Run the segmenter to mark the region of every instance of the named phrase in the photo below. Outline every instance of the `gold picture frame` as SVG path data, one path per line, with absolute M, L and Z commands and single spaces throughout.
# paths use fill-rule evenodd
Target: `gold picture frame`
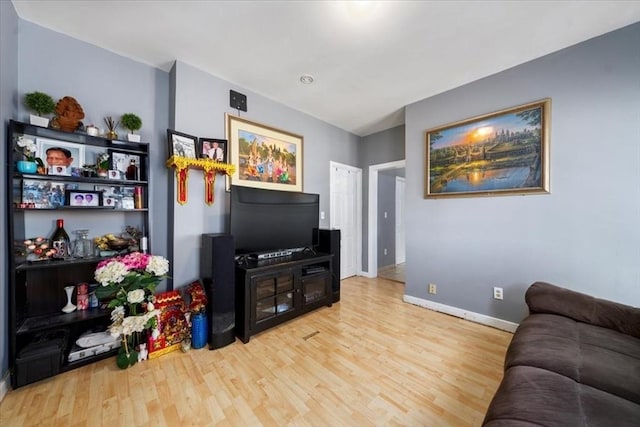
M 551 99 L 547 98 L 541 100 L 460 121 L 425 131 L 426 164 L 425 169 L 425 198 L 438 198 L 546 194 L 550 193 L 549 164 L 549 144 Z
M 266 189 L 301 192 L 303 188 L 303 137 L 299 135 L 225 113 L 226 131 L 230 161 L 236 168 L 231 178 L 231 183 L 235 185 Z

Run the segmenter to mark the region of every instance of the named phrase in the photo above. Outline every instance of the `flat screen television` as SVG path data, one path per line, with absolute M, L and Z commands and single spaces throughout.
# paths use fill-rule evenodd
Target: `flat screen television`
M 307 193 L 269 190 L 240 186 L 231 186 L 230 217 L 230 234 L 234 236 L 236 247 L 236 255 L 303 249 L 312 247 L 316 241 L 315 235 L 319 226 L 319 195 Z

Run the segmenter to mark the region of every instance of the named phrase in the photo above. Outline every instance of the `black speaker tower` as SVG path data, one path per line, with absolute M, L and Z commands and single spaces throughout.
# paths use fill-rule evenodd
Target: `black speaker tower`
M 206 311 L 209 324 L 209 334 L 208 341 L 211 351 L 235 342 L 235 246 L 233 236 L 226 234 L 203 234 L 200 264 L 200 274 L 208 300 Z
M 340 300 L 340 241 L 341 237 L 340 230 L 334 229 L 329 230 L 325 229 L 318 229 L 318 240 L 317 251 L 333 255 L 331 278 L 332 284 L 333 302 L 335 303 Z

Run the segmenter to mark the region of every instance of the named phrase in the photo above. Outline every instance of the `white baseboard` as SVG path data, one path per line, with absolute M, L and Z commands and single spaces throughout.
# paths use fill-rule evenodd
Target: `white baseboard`
M 360 271 L 358 272 L 358 276 L 360 276 L 368 278 L 375 278 L 378 276 L 376 275 L 370 274 L 369 272 L 360 270 L 362 271 Z
M 458 317 L 467 320 L 513 333 L 519 324 L 511 322 L 458 308 L 423 299 L 414 297 L 405 294 L 402 301 L 415 305 L 435 311 Z
M 9 390 L 10 378 L 9 371 L 7 371 L 5 375 L 0 382 L 0 402 L 1 402 Z

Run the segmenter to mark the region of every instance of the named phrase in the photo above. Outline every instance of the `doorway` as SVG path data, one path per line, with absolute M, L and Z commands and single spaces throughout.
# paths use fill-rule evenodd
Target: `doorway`
M 368 249 L 367 254 L 368 258 L 367 277 L 374 278 L 378 276 L 378 238 L 377 234 L 378 226 L 378 176 L 380 171 L 405 168 L 406 161 L 404 160 L 403 160 L 369 166 L 369 184 L 368 193 L 369 197 L 368 210 Z M 404 203 L 402 209 L 402 215 L 404 218 Z
M 330 166 L 330 229 L 341 229 L 340 256 L 340 280 L 357 275 L 360 271 L 362 260 L 361 238 L 362 234 L 362 170 L 355 167 L 331 161 Z

